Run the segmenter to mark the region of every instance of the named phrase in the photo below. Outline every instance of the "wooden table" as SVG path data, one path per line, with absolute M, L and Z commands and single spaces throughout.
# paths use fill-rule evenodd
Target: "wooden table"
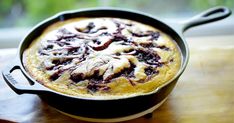
M 155 111 L 153 117 L 148 119 L 143 117 L 129 121 L 125 121 L 128 123 L 155 122 L 162 123 L 234 123 L 234 36 L 213 36 L 211 37 L 189 38 L 187 40 L 191 51 L 190 60 L 185 72 L 183 74 L 179 80 L 177 85 L 165 103 Z M 19 95 L 15 94 L 6 84 L 0 76 L 0 122 L 49 122 L 64 123 L 83 122 L 85 121 L 80 121 L 61 114 L 44 103 L 36 96 L 27 94 Z M 1 69 L 14 58 L 17 49 L 0 49 L 0 69 Z M 18 73 L 14 73 L 20 79 L 22 79 Z

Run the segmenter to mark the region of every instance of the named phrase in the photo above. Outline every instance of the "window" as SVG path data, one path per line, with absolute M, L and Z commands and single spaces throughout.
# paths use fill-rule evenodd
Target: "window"
M 16 47 L 19 41 L 32 26 L 45 19 L 61 11 L 76 9 L 92 7 L 104 7 L 102 6 L 113 7 L 126 8 L 145 12 L 153 15 L 164 20 L 176 21 L 185 19 L 190 17 L 209 8 L 216 6 L 226 6 L 233 10 L 234 10 L 234 0 L 65 0 L 61 1 L 55 0 L 39 0 L 35 1 L 29 0 L 0 0 L 0 42 L 3 42 L 0 48 L 5 47 Z M 214 24 L 207 24 L 209 25 L 198 27 L 203 29 L 210 28 L 216 28 L 214 29 L 209 29 L 210 31 L 202 31 L 207 33 L 201 33 L 195 29 L 191 29 L 194 31 L 188 31 L 188 35 L 186 32 L 186 35 L 192 36 L 196 36 L 216 34 L 225 34 L 227 35 L 234 34 L 234 16 L 229 17 L 229 18 Z

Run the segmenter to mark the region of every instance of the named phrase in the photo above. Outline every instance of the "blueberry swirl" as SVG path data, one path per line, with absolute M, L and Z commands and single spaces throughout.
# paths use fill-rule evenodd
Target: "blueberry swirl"
M 160 31 L 152 27 L 133 21 L 123 19 L 111 18 L 95 18 L 93 19 L 86 19 L 71 23 L 65 24 L 49 32 L 41 38 L 37 46 L 37 56 L 40 60 L 40 67 L 39 68 L 41 72 L 46 73 L 49 83 L 55 83 L 66 75 L 69 82 L 67 85 L 85 88 L 88 92 L 86 93 L 105 92 L 111 91 L 112 87 L 109 84 L 120 80 L 120 78 L 124 78 L 133 87 L 140 84 L 146 83 L 153 78 L 156 78 L 167 71 L 159 70 L 170 66 L 173 62 L 178 61 L 174 51 L 178 51 L 177 47 L 170 38 L 166 37 L 166 35 Z

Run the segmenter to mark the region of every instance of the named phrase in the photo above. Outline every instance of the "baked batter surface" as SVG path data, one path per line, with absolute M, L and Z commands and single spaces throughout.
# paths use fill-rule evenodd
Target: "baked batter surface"
M 124 19 L 99 17 L 101 18 L 80 18 L 70 19 L 62 22 L 58 22 L 48 27 L 39 37 L 35 39 L 25 51 L 23 55 L 23 62 L 26 69 L 33 78 L 45 86 L 56 91 L 67 94 L 81 97 L 104 98 L 115 98 L 129 96 L 140 95 L 152 91 L 175 76 L 180 68 L 181 64 L 181 56 L 179 48 L 171 37 L 155 28 L 135 21 Z

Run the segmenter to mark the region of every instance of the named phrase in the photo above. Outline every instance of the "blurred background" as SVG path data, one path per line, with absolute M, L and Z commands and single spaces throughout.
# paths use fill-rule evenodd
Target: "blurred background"
M 168 21 L 173 21 L 175 22 L 189 18 L 203 11 L 212 7 L 219 6 L 225 6 L 229 7 L 233 12 L 234 8 L 234 0 L 59 0 L 61 1 L 55 0 L 0 0 L 0 48 L 8 48 L 17 47 L 20 41 L 33 26 L 43 20 L 57 13 L 62 11 L 93 7 L 115 7 L 131 9 L 140 11 L 148 13 L 167 22 Z M 233 15 L 227 19 L 211 24 L 206 25 L 197 27 L 192 29 L 185 33 L 186 36 L 198 36 L 221 35 L 234 35 L 234 17 Z

